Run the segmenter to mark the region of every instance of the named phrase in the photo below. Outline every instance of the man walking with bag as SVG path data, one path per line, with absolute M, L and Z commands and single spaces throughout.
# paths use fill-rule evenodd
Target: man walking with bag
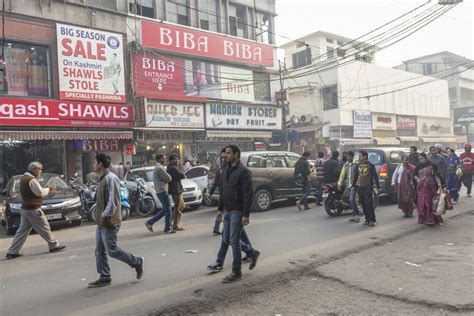
M 19 252 L 26 241 L 33 228 L 48 244 L 50 252 L 55 252 L 63 250 L 65 246 L 60 244 L 52 233 L 50 226 L 41 208 L 43 202 L 43 198 L 55 192 L 55 188 L 51 185 L 44 189 L 37 179 L 43 173 L 43 165 L 38 161 L 29 163 L 28 170 L 22 177 L 20 181 L 20 192 L 22 200 L 21 213 L 21 219 L 19 227 L 14 237 L 11 245 L 6 254 L 6 259 L 13 259 L 23 256 Z
M 89 288 L 106 286 L 111 284 L 111 278 L 110 267 L 108 261 L 108 255 L 127 264 L 136 271 L 136 278 L 141 279 L 143 275 L 144 257 L 137 257 L 132 254 L 121 249 L 118 245 L 118 235 L 122 219 L 121 214 L 120 180 L 115 174 L 110 171 L 111 161 L 110 157 L 103 154 L 96 155 L 95 170 L 100 175 L 100 181 L 97 187 L 96 196 L 96 212 L 95 217 L 97 222 L 96 237 L 96 251 L 95 249 L 97 271 L 100 275 L 99 279 L 88 284 Z

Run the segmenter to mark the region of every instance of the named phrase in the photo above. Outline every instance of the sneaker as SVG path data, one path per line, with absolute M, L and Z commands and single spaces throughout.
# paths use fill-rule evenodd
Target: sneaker
M 153 225 L 152 225 L 147 222 L 145 222 L 145 225 L 149 232 L 153 232 Z
M 322 206 L 324 205 L 320 202 L 318 202 L 317 201 L 316 206 Z
M 5 260 L 9 260 L 21 257 L 24 255 L 22 254 L 13 254 L 7 253 L 5 258 L 7 259 Z
M 60 245 L 56 247 L 49 250 L 49 252 L 58 252 L 65 249 L 67 247 L 64 245 Z
M 357 223 L 361 222 L 360 221 L 360 217 L 359 216 L 355 216 L 354 218 L 354 222 Z
M 468 192 L 467 197 L 471 197 L 471 193 L 469 193 Z
M 98 280 L 91 282 L 88 284 L 88 288 L 93 288 L 107 286 L 111 284 L 111 278 L 99 278 Z
M 136 272 L 136 276 L 138 280 L 142 279 L 144 271 L 144 257 L 139 257 L 138 260 L 138 264 L 136 268 L 135 267 Z
M 178 231 L 184 231 L 185 229 L 181 227 L 176 227 L 178 228 L 173 228 L 173 230 Z
M 244 256 L 242 259 L 242 262 L 249 262 L 249 260 L 248 256 Z
M 211 272 L 215 273 L 219 272 L 223 270 L 223 265 L 216 263 L 214 264 L 210 264 L 212 265 L 207 266 L 207 270 Z
M 259 250 L 254 250 L 253 256 L 251 257 L 250 258 L 250 263 L 249 270 L 253 270 L 254 269 L 256 265 L 260 255 L 261 255 L 261 251 Z
M 222 279 L 223 283 L 231 283 L 239 281 L 242 279 L 242 275 L 241 273 L 237 273 L 233 272 Z
M 220 235 L 223 234 L 219 231 L 214 231 L 212 232 L 214 236 Z
M 166 233 L 164 234 L 172 234 L 176 233 L 176 231 L 172 229 L 168 230 L 163 231 Z
M 361 225 L 369 225 L 369 221 L 363 221 L 365 222 Z
M 296 205 L 299 211 L 300 210 L 301 211 L 302 210 L 302 206 L 300 201 L 298 201 L 297 200 Z
M 368 224 L 370 227 L 374 227 L 375 226 L 375 222 L 369 222 L 369 224 Z

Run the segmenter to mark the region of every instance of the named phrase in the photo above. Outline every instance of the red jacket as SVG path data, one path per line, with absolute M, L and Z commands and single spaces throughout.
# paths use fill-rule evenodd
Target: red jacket
M 464 169 L 463 167 L 465 173 L 474 173 L 474 153 L 472 152 L 465 152 L 460 155 L 460 158 L 463 164 Z

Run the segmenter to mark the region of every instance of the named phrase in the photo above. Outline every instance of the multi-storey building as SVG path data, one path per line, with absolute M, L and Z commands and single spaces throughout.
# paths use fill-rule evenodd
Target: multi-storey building
M 238 142 L 245 150 L 253 149 L 254 143 L 271 139 L 271 131 L 281 127 L 281 110 L 275 106 L 269 80 L 276 59 L 274 29 L 275 1 L 173 0 L 69 0 L 53 1 L 19 0 L 5 2 L 4 33 L 0 55 L 0 186 L 10 176 L 24 171 L 28 162 L 36 158 L 44 162 L 45 170 L 71 175 L 77 172 L 84 177 L 91 169 L 95 152 L 106 152 L 117 162 L 142 165 L 150 162 L 156 153 L 175 153 L 196 160 L 210 160 L 227 142 Z

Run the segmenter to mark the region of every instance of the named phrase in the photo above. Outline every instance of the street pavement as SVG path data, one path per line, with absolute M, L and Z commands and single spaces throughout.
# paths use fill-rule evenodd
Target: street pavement
M 123 223 L 119 243 L 121 247 L 137 255 L 145 257 L 145 273 L 143 281 L 136 281 L 134 270 L 111 258 L 112 286 L 87 290 L 87 283 L 96 279 L 94 251 L 95 245 L 95 225 L 85 223 L 79 227 L 64 228 L 54 231 L 58 239 L 68 247 L 65 252 L 49 254 L 46 243 L 37 235 L 31 235 L 23 249 L 24 257 L 8 261 L 1 261 L 0 290 L 0 315 L 59 315 L 148 314 L 170 304 L 195 298 L 210 292 L 245 286 L 252 280 L 302 266 L 312 260 L 367 246 L 384 239 L 417 229 L 416 218 L 405 219 L 395 205 L 383 201 L 377 210 L 377 227 L 371 228 L 357 224 L 348 223 L 349 216 L 329 218 L 322 207 L 314 207 L 310 210 L 301 212 L 287 203 L 278 203 L 270 211 L 251 214 L 251 224 L 246 228 L 255 248 L 262 250 L 262 256 L 255 270 L 250 271 L 244 266 L 244 281 L 230 285 L 222 284 L 221 279 L 230 271 L 231 255 L 230 249 L 224 271 L 217 274 L 208 274 L 205 267 L 214 261 L 220 242 L 219 236 L 212 236 L 211 231 L 216 211 L 210 208 L 184 213 L 182 223 L 185 231 L 166 236 L 162 231 L 163 221 L 155 223 L 155 233 L 149 233 L 145 227 L 143 218 L 131 218 Z M 0 248 L 6 251 L 12 239 L 6 235 L 1 229 Z M 453 213 L 472 209 L 472 201 L 462 200 Z

